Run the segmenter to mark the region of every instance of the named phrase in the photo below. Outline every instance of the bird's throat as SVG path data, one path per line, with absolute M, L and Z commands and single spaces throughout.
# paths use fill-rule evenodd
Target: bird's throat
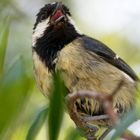
M 50 71 L 54 71 L 55 67 L 55 65 L 54 61 L 57 56 L 58 52 L 64 47 L 78 37 L 81 36 L 79 33 L 77 33 L 73 25 L 69 24 L 66 24 L 62 29 L 56 30 L 50 30 L 53 29 L 48 27 L 45 31 L 43 36 L 37 39 L 35 47 L 33 48 L 37 53 L 42 61 L 45 62 L 46 65 Z

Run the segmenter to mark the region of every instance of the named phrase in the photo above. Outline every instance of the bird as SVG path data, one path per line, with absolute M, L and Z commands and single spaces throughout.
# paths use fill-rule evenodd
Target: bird
M 137 84 L 138 78 L 136 74 L 128 64 L 122 59 L 112 50 L 106 45 L 100 41 L 82 33 L 81 32 L 76 25 L 72 17 L 72 15 L 68 7 L 61 2 L 55 2 L 47 4 L 41 8 L 36 16 L 36 20 L 33 28 L 32 39 L 32 50 L 33 64 L 36 82 L 42 93 L 46 96 L 50 96 L 51 92 L 52 92 L 53 76 L 57 70 L 61 71 L 61 75 L 63 78 L 65 86 L 68 90 L 67 94 L 71 93 L 75 93 L 81 90 L 88 90 L 103 94 L 110 95 L 120 82 L 122 79 L 124 84 L 121 87 L 113 99 L 113 108 L 118 110 L 119 113 L 122 114 L 130 111 L 133 107 L 135 103 L 135 95 Z M 86 98 L 77 100 L 75 104 L 80 115 L 85 115 L 94 116 L 104 114 L 104 111 L 101 102 L 91 99 Z M 104 123 L 101 122 L 97 123 L 97 127 L 102 129 L 104 127 L 106 131 L 109 127 L 105 120 Z M 99 137 L 97 133 L 94 134 L 96 140 Z M 102 136 L 105 131 L 103 129 Z

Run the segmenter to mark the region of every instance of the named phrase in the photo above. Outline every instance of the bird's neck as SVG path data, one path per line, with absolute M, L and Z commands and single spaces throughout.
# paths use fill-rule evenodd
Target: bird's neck
M 37 53 L 42 61 L 45 62 L 46 65 L 50 71 L 53 71 L 55 69 L 55 65 L 54 60 L 57 56 L 58 51 L 59 51 L 68 44 L 78 37 L 81 36 L 75 29 L 74 26 L 69 24 L 69 25 L 66 26 L 59 30 L 51 30 L 51 28 L 46 29 L 46 31 L 45 31 L 43 36 L 41 38 L 37 39 L 36 46 L 35 45 L 34 49 Z

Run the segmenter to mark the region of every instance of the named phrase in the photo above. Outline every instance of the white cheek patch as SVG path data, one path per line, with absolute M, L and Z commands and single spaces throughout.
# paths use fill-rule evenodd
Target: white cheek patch
M 73 19 L 69 16 L 67 16 L 69 21 L 74 27 L 77 32 L 77 33 L 81 34 L 81 31 L 80 30 L 76 25 Z
M 34 30 L 32 36 L 32 46 L 35 47 L 36 42 L 38 38 L 42 37 L 45 30 L 49 25 L 48 26 L 49 19 L 47 19 L 43 21 L 38 24 Z

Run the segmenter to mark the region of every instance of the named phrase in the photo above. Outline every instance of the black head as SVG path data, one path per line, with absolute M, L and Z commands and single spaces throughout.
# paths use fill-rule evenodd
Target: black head
M 67 16 L 71 16 L 71 13 L 70 13 L 68 8 L 66 6 L 59 2 L 53 2 L 55 3 L 47 4 L 42 8 L 40 10 L 38 14 L 37 15 L 36 23 L 34 24 L 34 28 L 32 29 L 35 29 L 38 24 L 46 20 L 48 20 L 48 25 L 56 25 L 57 23 L 59 24 L 61 22 L 67 21 Z
M 61 50 L 65 45 L 71 42 L 79 36 L 80 36 L 80 34 L 77 29 L 74 25 L 72 20 L 70 11 L 69 10 L 66 6 L 59 2 L 55 2 L 55 3 L 48 4 L 41 8 L 38 14 L 37 13 L 37 18 L 35 24 L 34 24 L 32 40 L 32 45 L 34 49 L 38 54 L 43 61 L 45 61 L 46 64 L 51 70 L 53 66 L 53 61 L 56 57 L 57 56 L 57 52 Z

